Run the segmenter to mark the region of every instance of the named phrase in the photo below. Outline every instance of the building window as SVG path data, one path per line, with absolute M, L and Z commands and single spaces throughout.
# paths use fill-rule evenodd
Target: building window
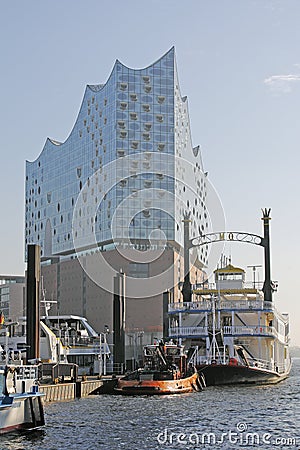
M 128 275 L 131 277 L 136 278 L 148 278 L 149 276 L 149 264 L 145 263 L 130 263 L 129 266 L 129 271 Z

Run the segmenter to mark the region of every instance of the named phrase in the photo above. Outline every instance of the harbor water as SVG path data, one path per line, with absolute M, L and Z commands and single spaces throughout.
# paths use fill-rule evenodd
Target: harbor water
M 110 395 L 94 396 L 61 403 L 45 404 L 46 428 L 33 433 L 8 435 L 0 438 L 0 450 L 31 449 L 45 450 L 86 449 L 123 450 L 154 449 L 239 449 L 243 448 L 276 449 L 300 449 L 300 359 L 295 357 L 290 377 L 277 385 L 210 387 L 200 393 L 158 397 L 126 397 Z

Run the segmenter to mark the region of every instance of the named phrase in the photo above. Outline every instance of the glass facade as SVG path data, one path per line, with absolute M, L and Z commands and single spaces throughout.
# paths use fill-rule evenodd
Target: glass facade
M 166 240 L 183 244 L 182 218 L 185 212 L 190 212 L 192 220 L 192 235 L 197 236 L 208 228 L 205 203 L 206 189 L 199 148 L 192 148 L 188 111 L 187 99 L 181 97 L 177 74 L 174 47 L 153 64 L 141 70 L 128 68 L 117 60 L 106 84 L 87 86 L 77 120 L 67 140 L 63 143 L 48 139 L 39 157 L 33 162 L 26 162 L 25 248 L 30 242 L 41 245 L 42 256 L 65 255 L 74 253 L 74 241 L 88 235 L 94 236 L 89 245 L 96 243 L 103 246 L 112 242 L 122 245 L 122 239 L 128 238 L 133 245 L 161 240 L 162 236 Z M 199 254 L 201 262 L 206 263 L 205 247 Z M 85 247 L 89 244 L 85 238 Z M 74 229 L 74 219 L 77 225 Z

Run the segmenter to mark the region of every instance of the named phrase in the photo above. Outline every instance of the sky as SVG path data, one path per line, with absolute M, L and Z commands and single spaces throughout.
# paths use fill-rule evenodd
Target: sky
M 25 269 L 24 256 L 24 184 L 25 160 L 36 160 L 48 136 L 62 142 L 68 137 L 78 114 L 86 84 L 100 84 L 107 80 L 116 59 L 133 68 L 143 68 L 154 62 L 174 45 L 182 95 L 188 96 L 193 145 L 201 145 L 204 168 L 221 199 L 226 219 L 226 230 L 262 234 L 261 208 L 272 207 L 271 236 L 272 279 L 278 281 L 279 287 L 274 299 L 279 310 L 290 313 L 292 344 L 300 345 L 300 303 L 295 281 L 298 277 L 300 249 L 298 236 L 300 227 L 299 197 L 300 141 L 300 2 L 296 0 L 185 0 L 132 0 L 107 2 L 100 0 L 44 0 L 8 1 L 0 0 L 1 12 L 0 43 L 1 64 L 0 79 L 1 175 L 0 274 L 23 274 Z M 250 265 L 263 265 L 263 252 L 260 247 L 233 243 L 225 248 L 234 265 L 246 268 Z M 263 278 L 263 272 L 258 268 L 258 277 Z M 251 268 L 246 272 L 251 279 Z

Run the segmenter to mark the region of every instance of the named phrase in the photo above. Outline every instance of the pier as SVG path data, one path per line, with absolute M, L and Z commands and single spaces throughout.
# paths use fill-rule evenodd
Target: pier
M 39 385 L 39 391 L 45 394 L 44 401 L 47 402 L 54 402 L 70 400 L 74 400 L 75 398 L 79 398 L 86 397 L 90 395 L 110 394 L 114 392 L 114 388 L 117 382 L 117 378 L 109 377 L 105 377 L 98 379 L 95 377 L 84 377 L 84 378 L 75 382 L 69 382 L 54 384 L 43 384 Z

